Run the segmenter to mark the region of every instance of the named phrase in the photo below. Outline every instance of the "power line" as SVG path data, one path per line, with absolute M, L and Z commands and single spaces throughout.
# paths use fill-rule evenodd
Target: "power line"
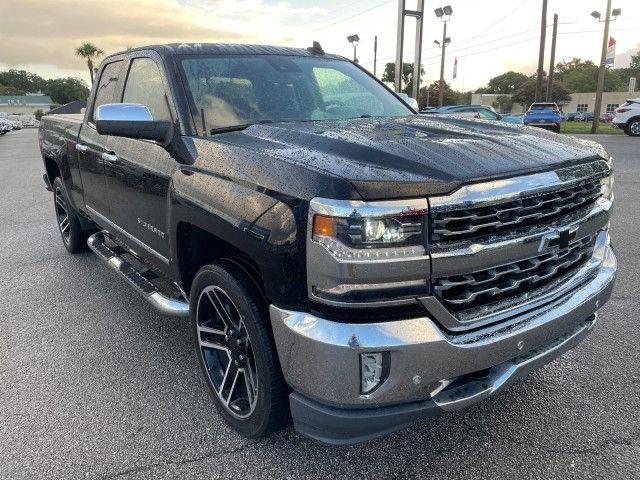
M 361 11 L 349 16 L 328 24 L 327 24 L 311 31 L 316 32 L 325 29 L 353 18 L 378 8 L 382 6 L 387 4 L 392 3 L 393 0 L 387 0 L 367 9 Z
M 468 42 L 481 36 L 486 32 L 491 29 L 498 24 L 511 15 L 525 4 L 527 0 L 524 0 L 514 8 L 484 29 L 472 36 L 462 40 L 458 43 L 461 44 L 468 43 Z
M 460 55 L 455 55 L 459 58 L 465 58 L 493 51 L 510 47 L 516 45 L 518 45 L 540 39 L 539 36 L 535 36 L 500 46 L 498 46 L 483 50 Z M 581 31 L 563 32 L 558 32 L 558 36 L 563 35 L 567 35 L 587 33 L 600 33 L 602 30 L 579 30 Z M 496 42 L 493 39 L 492 41 L 486 42 L 468 47 L 463 48 L 465 49 L 474 48 Z M 429 66 L 438 65 L 439 61 L 423 63 L 423 66 Z M 430 57 L 426 57 L 425 60 L 435 60 L 440 58 L 439 54 Z M 638 30 L 635 28 L 628 28 L 624 29 L 617 29 L 617 31 L 621 31 Z M 387 58 L 378 59 L 378 61 L 383 61 L 391 59 L 396 57 L 385 57 Z M 367 65 L 373 62 L 364 62 L 363 65 Z M 452 54 L 462 51 L 462 49 L 455 51 Z M 409 56 L 413 55 L 413 52 L 406 54 Z M 510 37 L 519 35 L 519 34 L 515 34 Z M 526 33 L 525 32 L 521 32 L 520 34 Z M 533 30 L 538 30 L 537 28 Z

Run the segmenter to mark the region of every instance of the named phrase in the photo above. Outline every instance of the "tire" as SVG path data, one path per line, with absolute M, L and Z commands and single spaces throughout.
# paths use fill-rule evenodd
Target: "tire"
M 628 122 L 624 130 L 627 135 L 634 137 L 639 137 L 640 135 L 640 118 L 634 118 Z
M 289 421 L 288 390 L 282 374 L 271 332 L 266 306 L 255 285 L 242 270 L 230 262 L 222 261 L 203 266 L 196 275 L 192 285 L 190 297 L 190 315 L 196 357 L 211 397 L 219 413 L 227 423 L 242 436 L 253 438 L 272 434 Z
M 70 205 L 64 185 L 59 177 L 56 177 L 53 183 L 54 201 L 54 205 L 57 223 L 63 243 L 68 252 L 73 254 L 82 253 L 88 251 L 87 238 L 88 240 L 88 233 L 83 231 L 77 214 Z
M 561 127 L 559 126 L 557 127 L 555 127 L 551 130 L 554 132 L 558 134 L 560 134 L 561 130 Z

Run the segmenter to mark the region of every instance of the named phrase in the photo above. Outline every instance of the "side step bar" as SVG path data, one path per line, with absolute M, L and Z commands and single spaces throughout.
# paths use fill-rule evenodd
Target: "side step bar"
M 126 279 L 134 288 L 137 291 L 161 313 L 172 316 L 188 316 L 189 312 L 189 305 L 187 301 L 170 298 L 165 295 L 150 281 L 145 277 L 128 262 L 122 258 L 105 243 L 106 232 L 97 232 L 89 237 L 88 242 L 88 246 L 104 261 L 114 270 Z

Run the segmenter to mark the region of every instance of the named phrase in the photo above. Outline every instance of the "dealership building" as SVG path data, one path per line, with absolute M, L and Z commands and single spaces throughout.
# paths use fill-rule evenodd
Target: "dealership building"
M 0 95 L 0 112 L 10 115 L 15 114 L 19 115 L 30 114 L 34 114 L 37 110 L 41 110 L 46 113 L 55 105 L 49 96 L 42 94 L 29 94 L 27 95 L 3 96 Z
M 571 93 L 571 101 L 559 105 L 564 113 L 576 112 L 594 112 L 596 92 L 590 92 L 588 93 Z M 473 93 L 471 103 L 483 105 L 492 106 L 501 113 L 506 114 L 521 114 L 524 110 L 522 105 L 514 103 L 511 106 L 499 107 L 497 103 L 497 98 L 504 96 L 510 97 L 510 95 L 494 94 L 487 94 Z M 613 113 L 617 107 L 630 98 L 636 98 L 639 94 L 626 92 L 603 92 L 602 99 L 602 112 Z

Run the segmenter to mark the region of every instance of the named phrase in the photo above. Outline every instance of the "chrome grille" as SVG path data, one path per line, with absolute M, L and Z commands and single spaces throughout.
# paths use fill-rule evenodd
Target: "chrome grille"
M 502 302 L 525 291 L 539 288 L 550 283 L 554 280 L 572 275 L 592 256 L 595 236 L 586 236 L 569 244 L 566 248 L 558 248 L 551 252 L 516 262 L 473 272 L 466 274 L 433 279 L 433 291 L 447 309 L 455 314 L 479 307 L 486 307 L 497 302 Z
M 553 220 L 583 208 L 594 205 L 597 200 L 601 195 L 600 182 L 601 176 L 587 179 L 570 186 L 565 186 L 555 191 L 540 193 L 486 206 L 478 206 L 467 208 L 446 209 L 431 212 L 431 241 L 440 244 L 451 241 L 468 240 L 472 238 L 539 224 L 546 224 Z

